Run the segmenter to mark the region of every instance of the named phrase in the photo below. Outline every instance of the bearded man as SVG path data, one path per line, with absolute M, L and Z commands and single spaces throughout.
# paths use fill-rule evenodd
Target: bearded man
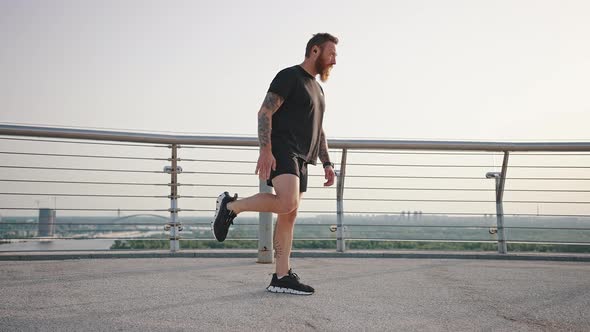
M 215 238 L 220 242 L 225 240 L 230 226 L 237 215 L 242 212 L 248 211 L 277 213 L 277 219 L 273 242 L 275 251 L 276 271 L 267 290 L 271 292 L 310 295 L 314 293 L 314 288 L 300 282 L 299 277 L 292 271 L 289 260 L 291 252 L 294 226 L 299 205 L 303 194 L 307 189 L 308 178 L 307 164 L 315 165 L 319 156 L 324 168 L 326 182 L 324 186 L 332 186 L 335 179 L 334 165 L 329 158 L 327 141 L 322 125 L 325 106 L 323 90 L 315 78 L 319 75 L 322 82 L 327 81 L 331 69 L 336 63 L 336 46 L 339 39 L 327 33 L 317 33 L 309 40 L 306 47 L 304 61 L 300 64 L 281 70 L 272 81 L 258 114 L 259 156 L 255 173 L 270 186 L 274 187 L 275 194 L 262 193 L 238 200 L 236 193 L 232 198 L 227 191 L 221 194 L 217 199 L 215 216 L 212 227 Z

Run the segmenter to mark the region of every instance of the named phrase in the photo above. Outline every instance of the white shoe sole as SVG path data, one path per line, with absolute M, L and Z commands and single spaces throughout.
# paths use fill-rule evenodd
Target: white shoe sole
M 216 202 L 216 209 L 213 221 L 211 223 L 211 230 L 215 239 L 217 239 L 215 235 L 214 228 L 214 224 L 220 211 L 221 204 L 225 195 L 225 193 L 223 193 L 219 195 Z
M 308 292 L 300 291 L 288 288 L 279 287 L 275 286 L 267 286 L 266 290 L 273 293 L 284 293 L 298 295 L 311 295 L 314 293 L 312 292 Z

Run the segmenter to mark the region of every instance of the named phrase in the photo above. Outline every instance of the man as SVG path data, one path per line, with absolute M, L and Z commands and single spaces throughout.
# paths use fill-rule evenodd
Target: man
M 323 186 L 332 186 L 335 179 L 334 165 L 330 161 L 327 142 L 322 125 L 325 104 L 323 90 L 315 78 L 318 74 L 322 82 L 327 81 L 331 69 L 336 63 L 336 46 L 339 39 L 327 33 L 318 33 L 313 36 L 307 44 L 303 63 L 284 69 L 278 73 L 270 85 L 268 92 L 258 113 L 259 156 L 255 172 L 261 180 L 266 180 L 269 185 L 274 187 L 275 194 L 261 193 L 237 201 L 237 193 L 232 198 L 227 191 L 220 195 L 217 200 L 215 216 L 212 226 L 215 238 L 220 242 L 225 240 L 230 226 L 237 215 L 243 211 L 272 212 L 278 214 L 273 242 L 276 261 L 276 271 L 267 290 L 271 292 L 310 295 L 314 293 L 313 288 L 300 282 L 298 276 L 291 270 L 289 261 L 292 245 L 294 225 L 301 197 L 307 188 L 307 164 L 316 165 L 318 156 L 324 167 L 326 181 Z

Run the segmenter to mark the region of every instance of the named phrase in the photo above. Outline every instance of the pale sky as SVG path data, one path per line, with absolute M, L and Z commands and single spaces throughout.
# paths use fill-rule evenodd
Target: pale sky
M 340 38 L 337 63 L 328 82 L 323 84 L 327 107 L 324 124 L 328 138 L 366 138 L 459 140 L 558 141 L 589 141 L 590 105 L 590 1 L 491 0 L 441 1 L 235 1 L 166 1 L 0 0 L 0 123 L 197 134 L 256 136 L 257 112 L 273 76 L 282 69 L 302 62 L 306 43 L 316 32 L 329 32 Z M 2 183 L 3 191 L 48 192 L 44 197 L 0 197 L 0 206 L 63 206 L 119 207 L 111 201 L 92 199 L 79 204 L 74 198 L 59 198 L 58 204 L 49 193 L 62 190 L 30 184 Z M 492 180 L 485 180 L 485 172 L 499 169 L 502 158 L 489 155 L 473 161 L 444 156 L 442 163 L 480 163 L 496 167 L 466 170 L 461 175 L 481 177 L 476 184 L 482 188 L 493 188 Z M 2 178 L 60 178 L 68 176 L 78 180 L 96 180 L 96 174 L 26 172 L 18 169 L 2 169 Z M 545 162 L 555 165 L 588 165 L 585 156 L 564 161 L 537 156 L 524 162 L 513 156 L 510 165 Z M 541 213 L 588 212 L 588 205 L 540 204 Z M 587 183 L 512 183 L 510 188 L 584 188 Z M 18 165 L 45 165 L 45 158 L 3 155 L 3 163 Z M 187 182 L 237 183 L 238 179 L 183 174 Z M 401 203 L 390 210 L 442 211 L 435 204 Z M 565 197 L 555 194 L 533 197 L 538 200 L 583 200 L 584 193 Z M 47 165 L 65 167 L 84 161 L 65 158 L 48 158 Z M 211 209 L 209 200 L 183 201 L 182 208 Z M 184 170 L 219 170 L 219 164 L 184 164 Z M 547 172 L 511 169 L 508 176 L 547 176 Z M 122 167 L 161 170 L 166 161 L 148 165 L 129 162 Z M 184 194 L 217 196 L 219 188 L 185 190 Z M 533 213 L 540 208 L 531 204 L 505 209 L 509 212 Z M 446 184 L 393 181 L 390 186 L 444 186 Z M 375 172 L 396 173 L 392 170 L 349 168 L 349 175 Z M 444 205 L 445 211 L 472 211 L 477 205 Z M 305 209 L 334 208 L 333 202 L 308 202 Z M 136 180 L 166 183 L 166 176 L 140 176 Z M 321 168 L 315 167 L 312 186 L 322 186 Z M 103 150 L 95 146 L 80 146 L 81 152 L 99 155 Z M 204 151 L 183 150 L 183 157 L 202 158 Z M 585 177 L 586 169 L 564 170 L 567 176 Z M 14 141 L 2 141 L 2 150 L 21 150 Z M 85 167 L 118 168 L 90 159 Z M 404 156 L 384 156 L 379 159 L 404 164 Z M 374 185 L 370 181 L 349 179 L 346 185 Z M 59 144 L 53 152 L 71 152 L 71 145 Z M 352 162 L 366 161 L 370 156 L 360 154 L 349 157 Z M 151 206 L 146 199 L 120 207 Z M 311 193 L 309 197 L 335 194 L 333 189 Z M 22 150 L 43 152 L 47 145 L 40 144 Z M 128 175 L 110 175 L 116 181 L 130 181 Z M 254 164 L 245 164 L 239 171 L 254 172 Z M 493 200 L 493 194 L 485 192 L 475 198 Z M 478 211 L 492 212 L 495 206 L 491 202 Z M 255 186 L 258 182 L 254 175 L 242 179 Z M 442 197 L 419 193 L 408 195 L 422 198 Z M 113 188 L 93 189 L 97 193 L 112 193 Z M 255 162 L 255 152 L 240 158 Z M 165 209 L 168 203 L 164 198 L 155 207 Z M 428 154 L 419 162 L 436 163 Z M 394 197 L 408 197 L 407 192 L 395 192 Z M 415 167 L 412 174 L 425 175 L 423 170 Z M 444 169 L 431 170 L 431 174 L 446 173 Z M 522 199 L 517 192 L 507 199 Z M 354 211 L 356 204 L 351 202 L 346 209 Z M 166 187 L 153 192 L 166 195 Z M 350 196 L 370 194 L 349 191 Z M 166 149 L 156 156 L 167 158 Z M 107 145 L 103 154 L 113 153 Z M 468 191 L 462 197 L 473 198 Z M 241 197 L 250 193 L 242 189 Z
M 256 136 L 256 114 L 270 82 L 278 70 L 302 62 L 306 42 L 315 32 L 329 32 L 339 37 L 337 65 L 325 87 L 327 108 L 324 128 L 329 138 L 368 138 L 482 140 L 589 140 L 587 125 L 590 121 L 590 2 L 522 0 L 498 1 L 299 1 L 295 2 L 226 0 L 218 1 L 51 1 L 1 0 L 0 8 L 0 122 L 9 123 L 185 133 Z

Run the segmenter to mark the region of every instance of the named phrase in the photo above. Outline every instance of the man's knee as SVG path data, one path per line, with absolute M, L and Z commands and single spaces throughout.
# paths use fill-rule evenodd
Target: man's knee
M 299 201 L 298 197 L 279 197 L 279 207 L 277 213 L 279 214 L 283 214 L 296 213 L 297 210 L 299 205 Z
M 281 174 L 273 179 L 273 184 L 277 197 L 277 209 L 276 213 L 281 214 L 286 214 L 291 212 L 297 209 L 299 204 L 299 179 L 296 175 L 290 174 Z
M 298 209 L 295 209 L 291 211 L 291 212 L 283 214 L 279 214 L 277 219 L 277 223 L 282 225 L 285 226 L 290 225 L 291 228 L 294 225 L 297 218 L 297 213 Z

